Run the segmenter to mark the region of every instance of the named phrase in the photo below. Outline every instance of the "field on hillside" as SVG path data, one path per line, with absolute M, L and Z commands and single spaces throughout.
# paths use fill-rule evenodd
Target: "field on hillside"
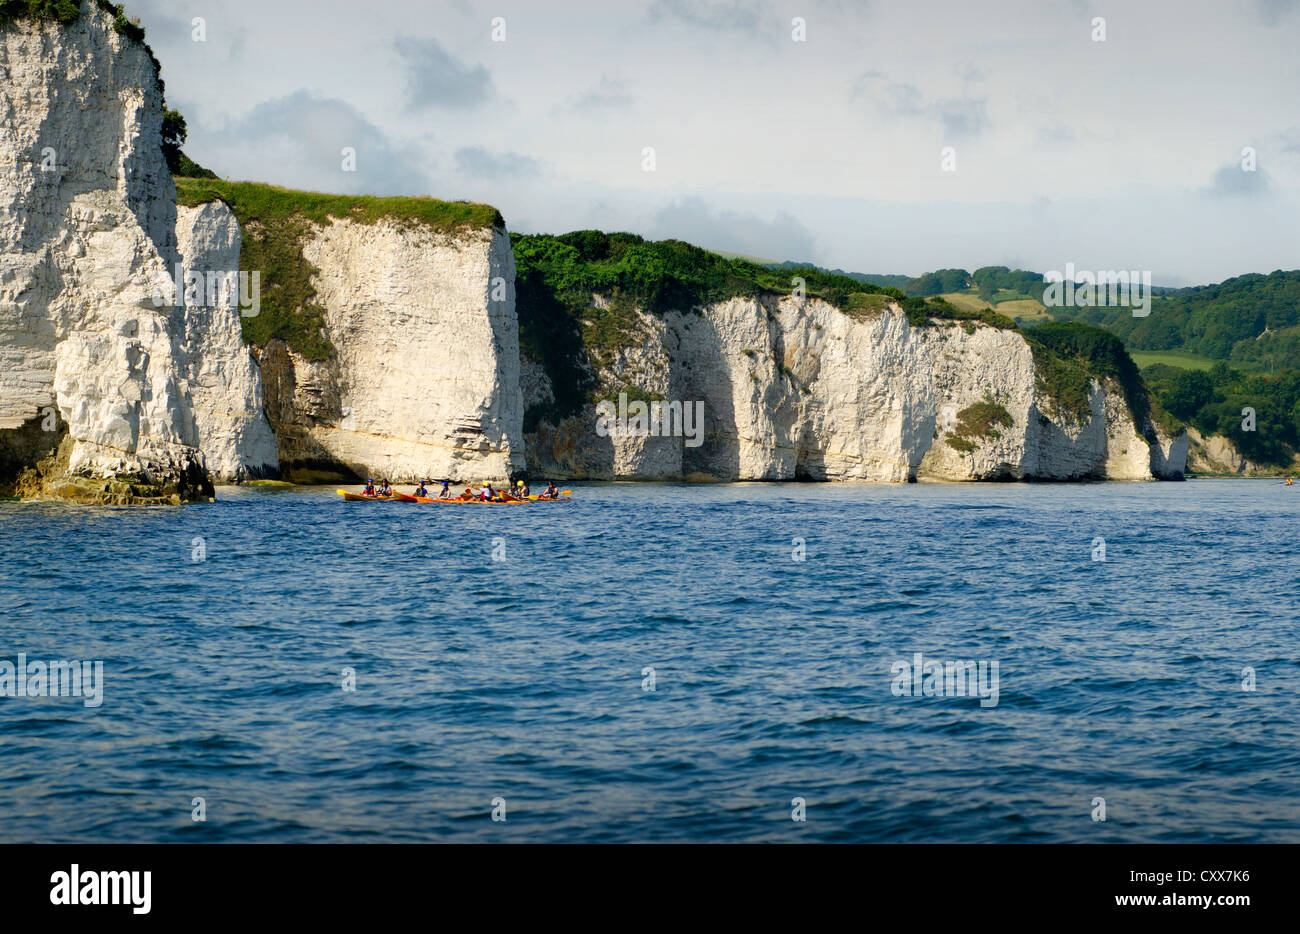
M 974 290 L 945 293 L 939 296 L 958 309 L 969 311 L 978 311 L 988 309 L 993 307 L 990 303 L 978 297 Z
M 1039 323 L 1052 320 L 1041 302 L 1034 299 L 1020 299 L 1016 300 L 1000 301 L 995 308 L 999 313 L 1024 322 Z
M 1212 358 L 1174 351 L 1131 351 L 1130 355 L 1141 369 L 1154 364 L 1164 364 L 1184 369 L 1199 370 L 1209 370 L 1215 362 Z
M 992 308 L 1000 314 L 1032 324 L 1045 322 L 1051 320 L 1042 303 L 1036 299 L 1024 297 L 1022 293 L 1000 290 L 994 297 L 996 301 L 991 303 L 978 296 L 977 290 L 973 288 L 959 291 L 945 293 L 939 296 L 961 310 L 976 311 Z

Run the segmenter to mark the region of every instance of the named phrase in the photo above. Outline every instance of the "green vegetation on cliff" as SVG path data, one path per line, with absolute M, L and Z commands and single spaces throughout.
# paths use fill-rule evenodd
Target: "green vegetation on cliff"
M 995 440 L 1000 437 L 999 427 L 1012 427 L 1013 421 L 1010 412 L 987 396 L 985 400 L 966 407 L 958 413 L 956 425 L 945 440 L 948 445 L 959 452 L 968 453 L 976 448 L 976 440 L 984 439 Z
M 81 7 L 80 0 L 0 0 L 0 26 L 6 26 L 20 19 L 51 20 L 66 25 L 76 21 L 80 17 Z
M 660 315 L 669 310 L 687 312 L 736 297 L 785 296 L 794 292 L 796 276 L 803 279 L 806 296 L 823 300 L 853 317 L 877 316 L 890 301 L 899 304 L 914 327 L 945 320 L 978 321 L 998 328 L 1014 328 L 1014 322 L 988 309 L 959 309 L 938 298 L 909 297 L 896 288 L 873 285 L 811 266 L 765 266 L 709 251 L 678 240 L 649 241 L 632 234 L 584 230 L 561 235 L 512 235 L 517 271 L 517 302 L 523 352 L 543 364 L 557 395 L 553 404 L 525 415 L 530 426 L 543 416 L 553 420 L 579 411 L 594 388 L 587 360 L 603 366 L 636 330 L 636 309 Z M 593 306 L 593 294 L 608 300 L 603 307 Z
M 382 197 L 341 195 L 296 191 L 258 183 L 233 183 L 217 179 L 177 177 L 176 182 L 178 204 L 192 206 L 219 200 L 230 206 L 242 229 L 240 270 L 260 273 L 261 288 L 259 315 L 242 319 L 245 342 L 260 345 L 278 337 L 309 360 L 327 359 L 333 348 L 324 334 L 324 309 L 318 302 L 312 278 L 318 271 L 303 255 L 303 245 L 314 224 L 324 225 L 333 217 L 370 225 L 382 219 L 445 230 L 499 227 L 505 225 L 498 211 L 490 206 L 466 202 L 446 202 L 424 197 Z
M 1091 380 L 1113 379 L 1121 389 L 1128 408 L 1140 432 L 1149 418 L 1172 430 L 1178 426 L 1157 406 L 1153 408 L 1141 374 L 1119 338 L 1103 329 L 1075 322 L 1055 322 L 1028 329 L 1023 332 L 1033 352 L 1039 385 L 1056 404 L 1060 411 L 1078 420 L 1087 419 L 1090 413 L 1089 399 Z

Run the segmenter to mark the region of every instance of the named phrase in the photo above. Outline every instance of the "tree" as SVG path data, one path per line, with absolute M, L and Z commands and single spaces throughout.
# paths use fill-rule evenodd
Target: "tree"
M 1167 389 L 1161 394 L 1160 401 L 1166 410 L 1181 419 L 1188 421 L 1202 408 L 1214 399 L 1214 385 L 1208 374 L 1202 371 L 1184 371 L 1179 373 L 1169 381 Z
M 187 126 L 184 116 L 177 111 L 169 108 L 165 108 L 162 123 L 162 148 L 170 171 L 174 174 L 185 174 L 180 171 L 181 149 L 187 138 Z

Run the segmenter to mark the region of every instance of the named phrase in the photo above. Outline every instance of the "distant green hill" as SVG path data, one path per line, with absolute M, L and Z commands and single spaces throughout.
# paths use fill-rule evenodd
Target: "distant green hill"
M 1079 320 L 1106 328 L 1122 337 L 1133 351 L 1176 351 L 1213 359 L 1276 369 L 1300 367 L 1300 270 L 1278 271 L 1267 274 L 1246 274 L 1217 284 L 1172 290 L 1154 300 L 1150 316 L 1135 318 L 1128 309 L 1106 308 L 1052 309 L 1054 318 Z

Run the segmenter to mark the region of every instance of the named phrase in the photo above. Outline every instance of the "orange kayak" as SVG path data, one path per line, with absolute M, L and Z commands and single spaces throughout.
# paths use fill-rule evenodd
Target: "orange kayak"
M 484 501 L 476 499 L 470 499 L 466 500 L 457 498 L 451 499 L 416 497 L 414 501 L 424 504 L 463 504 L 496 505 L 525 504 L 530 502 L 526 500 L 520 501 Z

